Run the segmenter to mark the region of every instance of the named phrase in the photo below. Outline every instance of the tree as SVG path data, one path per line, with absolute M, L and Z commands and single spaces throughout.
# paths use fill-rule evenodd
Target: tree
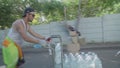
M 12 11 L 12 4 L 7 0 L 1 0 L 0 3 L 1 3 L 0 10 L 1 8 L 0 13 L 0 17 L 1 15 L 0 20 L 0 26 L 3 26 L 0 28 L 4 29 L 3 28 L 10 25 L 9 21 L 10 23 L 12 19 L 13 19 L 11 15 Z
M 79 0 L 63 0 L 60 2 L 61 1 L 50 0 L 52 1 L 42 0 L 43 1 L 35 0 L 0 0 L 0 5 L 1 3 L 0 10 L 1 8 L 0 13 L 1 11 L 0 16 L 1 16 L 0 19 L 0 27 L 1 25 L 3 30 L 6 27 L 10 27 L 13 21 L 16 19 L 21 17 L 23 13 L 23 9 L 24 11 L 25 7 L 30 6 L 36 10 L 36 14 L 37 14 L 35 19 L 36 20 L 31 23 L 34 24 L 40 24 L 40 21 L 39 23 L 38 19 L 43 16 L 48 20 L 43 23 L 50 23 L 52 21 L 60 21 L 64 20 L 64 12 L 63 14 L 64 8 L 63 9 L 64 5 L 67 9 L 67 15 L 66 13 L 67 20 L 72 20 L 77 18 L 78 16 Z M 106 14 L 109 14 L 120 13 L 120 0 L 81 0 L 80 12 L 82 17 L 89 17 L 102 16 Z

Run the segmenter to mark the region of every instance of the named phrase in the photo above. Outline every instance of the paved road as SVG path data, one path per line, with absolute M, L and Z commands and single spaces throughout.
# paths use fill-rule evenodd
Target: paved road
M 92 49 L 82 50 L 85 52 L 91 51 L 97 53 L 100 59 L 102 60 L 103 68 L 120 68 L 120 56 L 115 56 L 116 54 L 120 49 L 113 49 L 109 48 L 107 49 Z
M 120 68 L 120 56 L 115 56 L 116 52 L 120 50 L 116 49 L 103 49 L 97 50 L 99 49 L 95 50 L 97 49 L 89 49 L 85 50 L 81 50 L 81 51 L 86 52 L 91 51 L 97 53 L 100 59 L 102 60 L 103 68 Z M 50 64 L 49 61 L 50 63 L 49 57 L 47 53 L 38 53 L 36 54 L 26 54 L 27 63 L 23 66 L 26 66 L 23 68 L 35 68 L 33 67 L 39 68 L 37 67 L 46 68 L 50 68 Z
M 105 48 L 83 48 L 82 47 L 81 52 L 89 52 L 87 51 L 96 52 L 94 53 L 98 54 L 99 58 L 102 60 L 103 68 L 120 68 L 120 56 L 115 56 L 115 55 L 120 49 L 120 48 L 114 47 L 107 47 Z M 21 67 L 24 68 L 53 68 L 50 62 L 51 62 L 50 57 L 48 54 L 47 50 L 42 51 L 44 52 L 38 51 L 41 49 L 33 49 L 30 51 L 35 51 L 33 52 L 25 52 L 26 63 Z M 0 62 L 0 66 L 1 65 L 4 63 Z M 1 62 L 2 59 L 0 59 Z M 0 57 L 1 58 L 1 54 Z

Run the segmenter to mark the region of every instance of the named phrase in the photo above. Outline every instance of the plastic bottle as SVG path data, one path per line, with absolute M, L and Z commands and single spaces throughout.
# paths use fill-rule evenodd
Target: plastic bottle
M 76 68 L 76 57 L 71 53 L 69 53 L 70 61 L 70 67 L 72 68 Z
M 77 64 L 76 62 L 77 66 L 76 68 L 83 68 L 84 62 L 83 64 L 84 61 L 81 55 L 79 54 L 80 55 L 76 55 L 76 57 L 77 61 L 76 59 Z
M 95 63 L 94 63 L 91 55 L 90 54 L 86 54 L 86 64 L 87 68 L 95 68 Z
M 79 53 L 75 53 L 75 55 L 76 57 L 80 55 Z
M 52 55 L 52 50 L 49 42 L 48 44 L 48 48 L 49 46 L 48 52 L 49 50 L 49 55 Z
M 84 61 L 85 57 L 85 52 L 81 52 L 80 54 Z
M 63 68 L 70 68 L 70 63 L 69 58 L 67 54 L 64 54 L 64 57 Z
M 58 44 L 55 46 L 55 62 L 56 64 L 60 64 L 61 62 L 61 57 L 62 59 L 61 54 L 61 48 L 60 43 L 56 43 Z
M 100 59 L 96 54 L 94 57 L 94 60 L 93 60 L 95 63 L 95 68 L 102 68 L 102 63 Z

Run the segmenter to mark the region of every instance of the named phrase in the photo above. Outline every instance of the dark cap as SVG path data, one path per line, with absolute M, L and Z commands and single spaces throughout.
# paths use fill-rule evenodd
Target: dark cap
M 27 14 L 25 13 L 34 12 L 34 9 L 30 7 L 28 7 L 24 10 L 23 17 Z

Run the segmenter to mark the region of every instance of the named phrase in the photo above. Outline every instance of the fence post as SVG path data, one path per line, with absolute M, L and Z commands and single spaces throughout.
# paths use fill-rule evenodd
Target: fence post
M 102 43 L 105 43 L 104 34 L 104 16 L 102 16 L 101 19 L 101 23 L 102 29 L 101 27 L 102 31 Z

